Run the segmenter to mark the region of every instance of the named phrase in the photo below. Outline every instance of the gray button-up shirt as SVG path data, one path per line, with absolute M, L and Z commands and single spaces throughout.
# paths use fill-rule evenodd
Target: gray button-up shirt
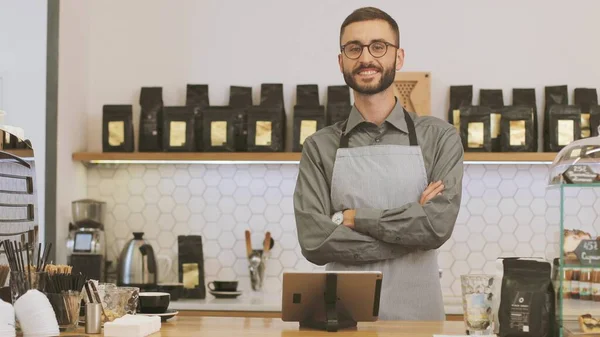
M 428 250 L 438 248 L 451 236 L 460 207 L 463 171 L 463 149 L 459 135 L 452 125 L 438 118 L 409 113 L 414 122 L 419 145 L 421 149 L 429 182 L 443 181 L 445 187 L 442 193 L 423 205 L 415 201 L 395 209 L 356 209 L 355 230 L 342 226 L 337 226 L 331 219 L 332 214 L 340 210 L 332 209 L 330 192 L 333 168 L 343 126 L 342 122 L 323 128 L 305 140 L 302 153 L 294 197 L 294 208 L 299 241 L 303 254 L 310 262 L 320 265 L 332 262 L 360 264 L 399 257 L 415 250 Z M 383 124 L 379 126 L 366 121 L 354 106 L 349 116 L 346 132 L 350 134 L 349 147 L 353 147 L 386 144 L 409 145 L 408 130 L 402 106 L 398 102 Z M 389 174 L 403 174 L 400 172 L 389 172 Z M 389 186 L 401 190 L 400 186 Z M 368 254 L 360 252 L 373 252 Z

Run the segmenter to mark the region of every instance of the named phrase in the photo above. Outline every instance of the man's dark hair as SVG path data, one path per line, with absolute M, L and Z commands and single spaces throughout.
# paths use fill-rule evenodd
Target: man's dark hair
M 340 44 L 345 27 L 353 23 L 374 20 L 384 20 L 390 25 L 396 36 L 396 43 L 398 47 L 400 44 L 400 37 L 399 28 L 397 23 L 390 15 L 383 11 L 377 8 L 373 7 L 363 7 L 354 11 L 346 18 L 342 24 L 340 31 Z

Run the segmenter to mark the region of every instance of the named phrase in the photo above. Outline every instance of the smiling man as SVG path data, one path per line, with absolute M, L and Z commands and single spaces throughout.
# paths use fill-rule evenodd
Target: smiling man
M 400 46 L 399 29 L 394 19 L 379 9 L 369 7 L 359 9 L 350 14 L 341 25 L 339 66 L 346 82 L 353 90 L 355 103 L 347 120 L 322 129 L 305 140 L 294 197 L 294 207 L 299 240 L 303 255 L 313 263 L 326 266 L 327 270 L 381 271 L 383 275 L 379 318 L 383 320 L 441 320 L 445 319 L 438 269 L 436 250 L 451 236 L 460 206 L 463 169 L 463 150 L 459 136 L 453 126 L 435 117 L 419 116 L 404 109 L 396 98 L 392 86 L 396 73 L 404 64 L 404 51 Z

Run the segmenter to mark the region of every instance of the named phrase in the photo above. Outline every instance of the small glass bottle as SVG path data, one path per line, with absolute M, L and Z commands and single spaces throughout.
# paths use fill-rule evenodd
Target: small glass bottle
M 573 275 L 573 270 L 565 267 L 564 271 L 564 275 L 562 285 L 562 292 L 563 298 L 567 299 L 571 297 L 571 282 Z
M 576 269 L 573 270 L 573 275 L 571 281 L 571 298 L 574 299 L 580 299 L 580 270 Z
M 600 302 L 600 269 L 593 269 L 592 274 L 592 297 L 593 301 L 595 301 Z
M 591 269 L 587 268 L 585 268 L 581 270 L 580 279 L 580 299 L 583 300 L 592 300 L 591 287 L 592 286 L 591 279 Z

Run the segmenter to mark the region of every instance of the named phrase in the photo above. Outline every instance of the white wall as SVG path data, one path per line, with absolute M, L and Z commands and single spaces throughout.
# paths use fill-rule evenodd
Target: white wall
M 328 0 L 307 2 L 274 0 L 235 1 L 213 0 L 144 0 L 79 2 L 70 0 L 61 2 L 61 60 L 59 133 L 74 132 L 62 141 L 72 146 L 60 153 L 59 165 L 73 165 L 68 152 L 81 146 L 82 139 L 75 136 L 78 128 L 87 123 L 87 151 L 101 151 L 101 110 L 103 104 L 134 104 L 137 124 L 139 91 L 141 86 L 163 86 L 165 105 L 180 105 L 184 103 L 186 83 L 209 83 L 211 105 L 227 104 L 230 85 L 251 85 L 258 103 L 260 83 L 279 82 L 284 84 L 287 112 L 291 115 L 296 84 L 315 83 L 320 85 L 322 101 L 327 86 L 345 83 L 337 67 L 339 25 L 351 11 L 363 5 L 379 6 L 397 19 L 401 28 L 402 46 L 406 51 L 405 71 L 432 71 L 432 106 L 434 116 L 445 118 L 449 85 L 474 84 L 476 97 L 480 88 L 502 88 L 508 105 L 512 87 L 533 87 L 537 89 L 538 111 L 542 110 L 543 86 L 565 84 L 572 88 L 580 86 L 600 88 L 600 67 L 597 62 L 600 47 L 594 44 L 598 30 L 594 25 L 600 1 L 586 0 L 568 3 L 559 0 L 497 1 L 456 0 L 452 1 L 401 0 L 389 1 Z M 556 225 L 556 204 L 545 204 L 545 168 L 522 165 L 505 167 L 472 165 L 465 176 L 463 204 L 454 237 L 441 249 L 440 266 L 445 269 L 443 281 L 444 294 L 459 294 L 460 286 L 457 276 L 469 271 L 481 271 L 486 261 L 493 271 L 493 260 L 503 252 L 525 256 L 544 252 L 517 240 L 527 239 L 553 254 L 556 241 L 552 235 L 546 236 L 547 224 Z M 207 239 L 207 270 L 229 275 L 233 268 L 245 268 L 242 245 L 241 262 L 231 267 L 231 254 L 219 249 L 222 236 L 227 247 L 247 224 L 242 220 L 234 229 L 230 214 L 221 214 L 214 195 L 220 195 L 214 178 L 222 173 L 212 166 L 204 178 L 207 192 L 201 197 L 190 198 L 183 185 L 175 188 L 173 175 L 181 173 L 185 181 L 194 175 L 169 166 L 139 168 L 132 169 L 121 167 L 103 176 L 98 169 L 88 170 L 90 196 L 112 200 L 113 206 L 108 215 L 113 257 L 129 236 L 129 230 L 143 228 L 162 251 L 173 251 L 175 234 L 201 229 Z M 259 187 L 280 182 L 254 166 L 258 173 L 244 167 L 224 168 L 222 190 L 229 190 L 233 184 L 240 200 L 249 199 L 250 180 Z M 85 186 L 85 178 L 65 171 L 58 185 L 68 188 Z M 206 211 L 196 217 L 176 207 L 169 198 L 184 200 L 178 206 L 194 203 L 193 210 L 206 203 Z M 485 247 L 472 248 L 464 244 L 472 236 L 482 245 L 483 219 L 489 221 Z M 64 220 L 72 198 L 63 193 L 58 200 Z M 293 231 L 294 227 L 289 217 L 268 225 L 276 231 L 280 224 Z M 263 207 L 256 207 L 256 226 L 264 230 Z M 234 171 L 244 178 L 245 186 L 236 186 L 231 180 Z M 199 194 L 204 187 L 200 178 L 188 188 Z M 250 212 L 234 194 L 235 206 Z M 261 199 L 260 187 L 252 198 Z M 295 241 L 289 239 L 289 248 L 294 249 Z M 145 186 L 141 178 L 151 181 Z M 279 230 L 280 240 L 286 235 Z M 195 168 L 196 175 L 204 169 Z
M 85 130 L 87 123 L 87 110 L 86 106 L 88 95 L 88 55 L 89 51 L 86 47 L 87 35 L 87 1 L 60 1 L 59 51 L 59 72 L 57 145 L 57 210 L 56 215 L 57 231 L 56 257 L 59 263 L 66 263 L 66 251 L 65 240 L 68 234 L 68 224 L 72 221 L 71 210 L 71 201 L 87 197 L 87 180 L 85 167 L 81 164 L 72 161 L 72 153 L 86 150 L 87 136 Z
M 538 110 L 542 107 L 543 85 L 568 84 L 571 92 L 576 85 L 600 88 L 599 48 L 594 42 L 597 38 L 596 14 L 600 9 L 600 1 L 584 0 L 568 3 L 560 0 L 500 1 L 482 1 L 470 0 L 436 1 L 410 0 L 386 1 L 333 0 L 308 2 L 271 0 L 237 1 L 208 0 L 196 1 L 137 0 L 119 1 L 112 0 L 90 3 L 90 38 L 85 41 L 89 52 L 87 112 L 89 116 L 89 151 L 101 150 L 101 106 L 110 103 L 134 103 L 137 122 L 139 91 L 141 86 L 163 85 L 165 105 L 184 105 L 186 83 L 209 83 L 211 104 L 226 104 L 230 85 L 252 85 L 257 99 L 261 82 L 284 82 L 288 115 L 293 111 L 295 85 L 303 83 L 318 83 L 324 100 L 326 85 L 344 84 L 337 65 L 339 25 L 354 8 L 366 5 L 378 6 L 394 16 L 401 27 L 401 44 L 406 52 L 405 71 L 432 71 L 432 106 L 434 115 L 444 118 L 447 107 L 448 87 L 455 84 L 474 84 L 476 97 L 480 88 L 503 88 L 506 104 L 510 103 L 512 87 L 537 87 Z
M 1 110 L 5 110 L 7 114 L 4 124 L 17 126 L 24 129 L 26 138 L 30 139 L 35 150 L 37 181 L 37 190 L 39 198 L 38 211 L 38 218 L 40 226 L 40 238 L 44 236 L 45 189 L 46 113 L 46 63 L 47 19 L 47 1 L 43 0 L 18 1 L 8 0 L 0 0 L 0 77 L 2 77 Z

